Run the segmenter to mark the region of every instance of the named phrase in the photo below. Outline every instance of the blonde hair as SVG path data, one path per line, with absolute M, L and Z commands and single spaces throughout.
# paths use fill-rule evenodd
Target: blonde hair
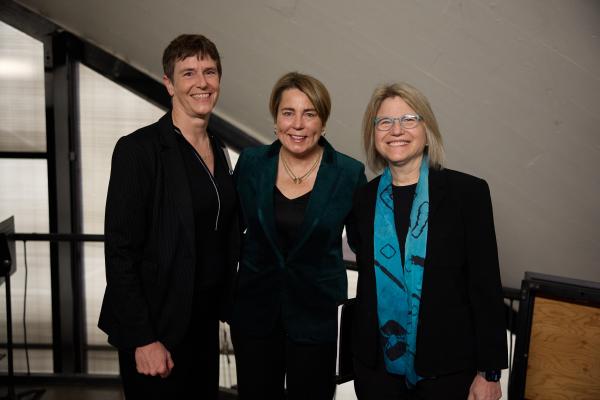
M 325 126 L 331 111 L 331 99 L 328 91 L 321 81 L 311 76 L 295 72 L 289 72 L 281 77 L 275 84 L 272 90 L 269 103 L 269 110 L 274 120 L 277 120 L 277 115 L 283 92 L 288 89 L 296 88 L 305 94 L 314 106 L 323 126 Z
M 427 143 L 428 145 L 425 150 L 429 157 L 429 164 L 431 168 L 438 169 L 443 169 L 444 155 L 443 142 L 436 118 L 428 101 L 424 94 L 414 87 L 404 82 L 380 85 L 375 89 L 367 106 L 364 115 L 362 124 L 363 144 L 365 151 L 368 165 L 374 172 L 378 172 L 386 166 L 387 162 L 375 148 L 375 128 L 374 121 L 378 111 L 383 101 L 388 98 L 398 97 L 405 101 L 416 113 L 422 117 L 426 128 Z

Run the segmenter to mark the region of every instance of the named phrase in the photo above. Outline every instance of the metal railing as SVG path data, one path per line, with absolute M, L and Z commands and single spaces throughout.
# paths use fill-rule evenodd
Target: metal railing
M 118 375 L 106 375 L 90 374 L 85 372 L 76 374 L 16 374 L 17 381 L 29 382 L 33 379 L 37 384 L 43 384 L 51 381 L 67 383 L 85 382 L 101 384 L 115 384 L 119 382 Z M 35 241 L 43 241 L 51 243 L 64 242 L 76 243 L 87 242 L 104 242 L 104 235 L 98 234 L 65 234 L 15 233 L 6 235 L 9 240 L 25 243 Z M 505 312 L 507 327 L 512 334 L 509 339 L 509 355 L 513 352 L 514 344 L 513 338 L 516 333 L 516 317 L 520 295 L 520 289 L 504 287 L 503 291 L 505 303 Z M 36 343 L 14 342 L 13 349 L 53 349 L 53 343 Z M 90 345 L 85 342 L 82 347 L 82 351 L 116 351 L 111 345 Z M 357 264 L 353 261 L 345 261 L 348 271 L 357 271 Z M 227 356 L 231 355 L 231 345 L 221 345 L 221 353 Z M 509 356 L 509 374 L 512 369 L 512 360 Z M 7 377 L 0 374 L 0 383 Z M 6 348 L 6 343 L 0 343 L 0 347 Z M 227 392 L 226 396 L 232 394 L 223 388 Z M 232 381 L 231 386 L 235 386 Z

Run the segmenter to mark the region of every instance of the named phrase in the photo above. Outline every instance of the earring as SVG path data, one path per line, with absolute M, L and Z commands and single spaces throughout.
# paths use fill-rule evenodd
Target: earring
M 324 129 L 321 134 L 321 136 L 325 137 L 326 136 L 326 132 Z

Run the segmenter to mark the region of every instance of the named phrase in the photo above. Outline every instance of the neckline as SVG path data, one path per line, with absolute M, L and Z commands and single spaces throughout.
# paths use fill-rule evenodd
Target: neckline
M 415 184 L 403 185 L 396 185 L 392 184 L 392 188 L 395 190 L 410 190 L 417 187 L 417 183 L 413 183 Z
M 309 191 L 297 197 L 293 198 L 289 198 L 282 193 L 279 188 L 275 185 L 274 187 L 275 189 L 275 193 L 282 197 L 284 199 L 288 201 L 296 201 L 302 199 L 306 197 L 309 197 L 312 192 L 312 190 Z

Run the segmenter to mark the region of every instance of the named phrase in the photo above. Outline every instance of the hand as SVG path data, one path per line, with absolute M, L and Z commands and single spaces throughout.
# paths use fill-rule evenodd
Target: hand
M 470 388 L 469 393 L 467 400 L 499 400 L 502 395 L 501 387 L 500 386 L 500 382 L 489 382 L 484 378 L 482 376 L 476 375 Z
M 163 344 L 158 341 L 136 348 L 135 357 L 137 371 L 141 374 L 154 376 L 158 375 L 162 378 L 166 378 L 170 373 L 174 365 L 170 352 L 165 348 Z

